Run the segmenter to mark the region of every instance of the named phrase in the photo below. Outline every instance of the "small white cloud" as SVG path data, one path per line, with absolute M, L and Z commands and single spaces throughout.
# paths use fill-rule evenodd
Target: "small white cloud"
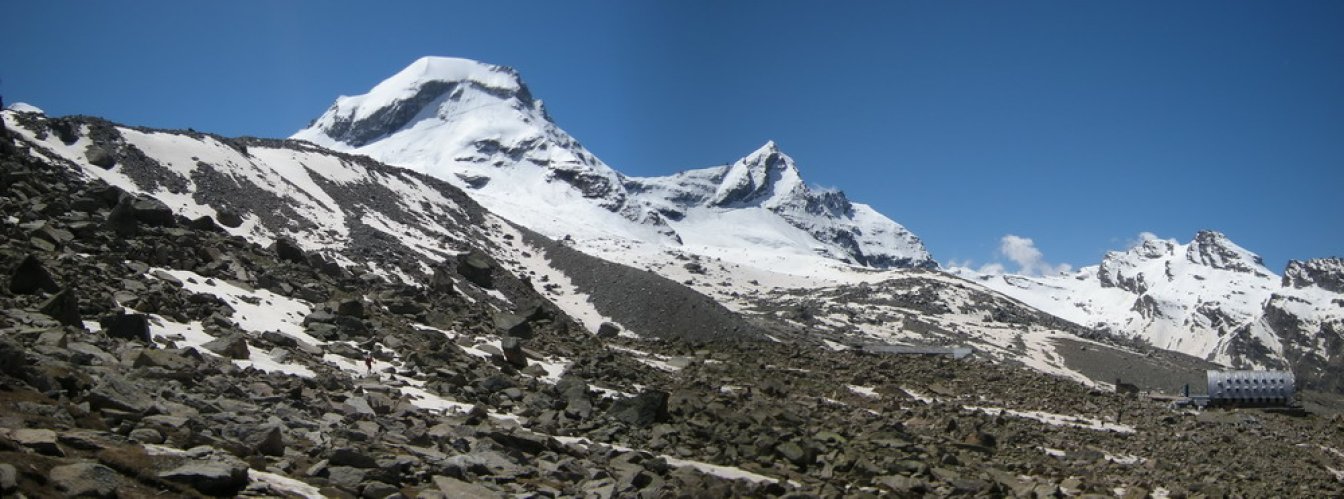
M 1068 264 L 1052 264 L 1045 260 L 1042 252 L 1036 247 L 1032 239 L 1011 234 L 1007 234 L 1001 240 L 999 253 L 1018 265 L 1018 273 L 1024 275 L 1052 275 L 1072 271 L 1072 266 Z
M 980 267 L 978 271 L 984 274 L 998 275 L 1004 273 L 1006 269 L 1002 264 L 998 263 L 989 263 Z

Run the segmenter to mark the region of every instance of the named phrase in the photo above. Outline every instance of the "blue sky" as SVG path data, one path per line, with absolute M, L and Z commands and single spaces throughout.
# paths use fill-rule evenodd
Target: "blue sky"
M 920 235 L 939 261 L 1016 264 L 999 250 L 1005 235 L 1031 238 L 1043 264 L 1093 265 L 1106 250 L 1123 248 L 1143 231 L 1187 241 L 1201 228 L 1220 230 L 1280 271 L 1287 260 L 1344 254 L 1344 2 L 691 2 L 135 2 L 21 1 L 1 3 L 0 92 L 8 102 L 29 101 L 54 115 L 90 114 L 133 125 L 195 129 L 228 135 L 287 136 L 317 117 L 339 95 L 361 93 L 422 55 L 458 56 L 516 67 L 559 124 L 609 164 L 631 175 L 653 175 L 733 161 L 771 138 L 797 160 L 805 178 L 875 207 Z

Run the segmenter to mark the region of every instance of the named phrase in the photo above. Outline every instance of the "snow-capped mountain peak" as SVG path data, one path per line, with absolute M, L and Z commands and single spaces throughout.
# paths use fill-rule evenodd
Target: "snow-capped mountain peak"
M 342 97 L 307 128 L 292 136 L 337 150 L 362 154 L 386 163 L 426 173 L 475 193 L 478 201 L 509 219 L 522 221 L 559 216 L 595 222 L 616 216 L 612 223 L 634 222 L 653 237 L 669 233 L 659 220 L 628 203 L 622 177 L 553 123 L 514 69 L 464 59 L 425 56 L 360 96 Z M 568 206 L 573 209 L 557 211 L 556 206 Z
M 1188 245 L 1185 257 L 1189 262 L 1220 269 L 1252 273 L 1263 276 L 1269 276 L 1273 274 L 1264 266 L 1262 258 L 1234 243 L 1223 234 L 1215 231 L 1204 230 L 1197 233 L 1193 241 Z
M 333 141 L 352 147 L 360 147 L 414 125 L 419 121 L 432 118 L 444 118 L 453 106 L 447 106 L 445 101 L 460 101 L 468 88 L 488 94 L 521 110 L 536 107 L 529 92 L 514 69 L 464 59 L 439 57 L 422 57 L 391 77 L 378 84 L 366 94 L 339 97 L 334 105 L 296 138 L 306 138 L 319 143 Z
M 794 161 L 772 141 L 731 165 L 684 172 L 669 177 L 642 179 L 625 177 L 601 161 L 553 122 L 513 69 L 462 59 L 426 56 L 361 95 L 340 98 L 323 115 L 293 137 L 337 150 L 367 155 L 382 162 L 426 173 L 461 187 L 492 212 L 554 238 L 573 238 L 582 249 L 588 240 L 604 247 L 619 239 L 756 261 L 765 253 L 822 264 L 848 263 L 874 267 L 936 267 L 920 240 L 903 227 L 869 207 L 851 202 L 839 191 L 808 189 Z
M 710 202 L 711 206 L 731 207 L 757 205 L 768 208 L 779 206 L 789 198 L 806 193 L 807 189 L 792 158 L 781 152 L 775 142 L 770 141 L 757 150 L 730 166 L 725 173 L 723 179 Z
M 1098 266 L 1084 268 L 1075 274 L 1044 277 L 985 275 L 959 268 L 954 271 L 1056 316 L 1080 324 L 1146 340 L 1153 345 L 1236 367 L 1279 368 L 1287 365 L 1337 362 L 1328 345 L 1340 344 L 1344 325 L 1344 262 L 1337 258 L 1290 262 L 1281 280 L 1265 267 L 1260 257 L 1215 231 L 1201 231 L 1187 244 L 1152 237 L 1125 251 L 1109 252 Z M 1298 369 L 1301 379 L 1318 380 L 1334 376 L 1330 369 Z

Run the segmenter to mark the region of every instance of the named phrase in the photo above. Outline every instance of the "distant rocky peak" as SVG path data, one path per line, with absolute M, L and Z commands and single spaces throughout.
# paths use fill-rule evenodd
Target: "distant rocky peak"
M 1154 259 L 1174 255 L 1176 250 L 1177 244 L 1172 240 L 1166 239 L 1150 238 L 1145 240 L 1133 249 L 1133 253 L 1138 256 L 1148 259 Z
M 1197 233 L 1194 240 L 1188 245 L 1186 252 L 1186 259 L 1190 262 L 1218 269 L 1252 273 L 1267 276 L 1272 274 L 1265 268 L 1261 257 L 1235 244 L 1223 234 L 1215 231 L 1205 230 Z
M 1107 252 L 1098 268 L 1097 274 L 1102 287 L 1116 287 L 1136 293 L 1142 293 L 1146 291 L 1148 284 L 1138 269 L 1143 262 L 1174 257 L 1178 246 L 1172 239 L 1148 238 L 1124 251 L 1113 251 Z
M 781 202 L 790 195 L 806 195 L 807 190 L 792 158 L 780 151 L 775 142 L 769 141 L 755 151 L 731 165 L 725 173 L 722 181 L 715 194 L 710 201 L 710 205 L 726 207 L 754 205 L 770 206 Z
M 1293 260 L 1289 262 L 1284 272 L 1282 283 L 1284 287 L 1303 288 L 1314 286 L 1337 293 L 1344 293 L 1344 259 L 1336 257 L 1303 261 Z

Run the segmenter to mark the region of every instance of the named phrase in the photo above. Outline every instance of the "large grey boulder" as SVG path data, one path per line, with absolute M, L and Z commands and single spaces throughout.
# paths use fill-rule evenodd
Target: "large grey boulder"
M 56 433 L 52 430 L 46 429 L 23 428 L 23 429 L 8 430 L 8 437 L 16 443 L 22 446 L 33 450 L 40 454 L 52 456 L 63 456 L 64 454 L 59 447 Z
M 148 318 L 145 314 L 127 314 L 122 312 L 115 315 L 104 317 L 100 321 L 103 333 L 109 337 L 141 341 L 148 343 L 151 341 Z
M 17 470 L 12 464 L 4 463 L 0 463 L 0 494 L 9 494 L 16 490 L 18 486 L 17 481 Z
M 512 337 L 527 339 L 533 337 L 533 331 L 531 325 L 526 317 L 516 314 L 503 312 L 495 313 L 494 320 L 494 325 L 499 334 Z
M 373 468 L 377 467 L 376 459 L 372 456 L 358 449 L 346 447 L 335 449 L 327 460 L 333 466 L 348 466 L 358 468 Z
M 286 448 L 283 432 L 280 426 L 272 426 L 256 432 L 250 436 L 248 440 L 254 452 L 261 455 L 277 457 L 283 456 Z
M 129 197 L 129 206 L 132 214 L 136 221 L 147 226 L 158 227 L 176 227 L 176 219 L 172 211 L 167 205 L 155 198 L 142 196 Z
M 278 238 L 272 246 L 272 248 L 280 259 L 303 265 L 309 265 L 309 258 L 306 252 L 293 240 L 286 238 Z
M 240 215 L 234 212 L 226 210 L 217 211 L 217 221 L 223 226 L 231 228 L 236 228 L 242 225 L 243 221 Z
M 9 283 L 10 292 L 17 294 L 33 294 L 40 291 L 53 292 L 59 291 L 59 287 L 50 273 L 35 255 L 27 255 L 16 268 L 12 271 Z
M 82 318 L 79 312 L 79 304 L 74 289 L 67 288 L 50 297 L 47 301 L 40 305 L 39 310 L 64 325 L 71 326 L 80 326 L 82 323 Z
M 103 146 L 95 144 L 90 144 L 85 149 L 85 156 L 90 164 L 106 169 L 112 168 L 116 163 L 115 157 Z
M 120 475 L 114 470 L 106 466 L 95 463 L 78 463 L 53 467 L 48 474 L 48 479 L 51 484 L 66 497 L 83 497 L 104 498 L 117 497 L 116 490 L 120 480 Z
M 215 339 L 202 345 L 205 349 L 225 357 L 232 359 L 244 360 L 250 358 L 250 350 L 245 339 L 242 335 L 230 335 Z
M 667 403 L 670 395 L 666 392 L 653 390 L 644 392 L 634 397 L 618 399 L 612 405 L 608 413 L 612 417 L 633 426 L 644 427 L 666 420 L 667 416 Z
M 187 484 L 203 494 L 218 496 L 231 496 L 236 494 L 248 485 L 248 467 L 241 461 L 234 459 L 213 459 L 209 460 L 189 463 L 170 470 L 159 473 L 160 478 Z
M 465 499 L 492 498 L 505 497 L 501 493 L 493 491 L 483 486 L 449 477 L 436 475 L 432 479 L 437 491 L 441 493 L 445 499 Z
M 144 394 L 142 389 L 126 379 L 107 373 L 98 384 L 90 391 L 86 397 L 92 408 L 99 409 L 111 409 L 121 411 L 137 413 L 143 413 L 151 407 L 154 402 Z
M 458 257 L 457 271 L 468 281 L 482 288 L 490 289 L 494 287 L 493 280 L 493 270 L 495 266 L 493 260 L 482 252 L 474 250 Z

